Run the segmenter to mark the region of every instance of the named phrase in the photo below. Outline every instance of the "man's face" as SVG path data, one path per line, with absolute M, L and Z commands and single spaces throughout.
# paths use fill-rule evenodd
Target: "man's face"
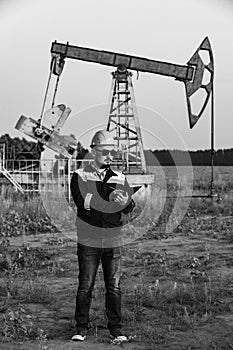
M 113 159 L 116 154 L 116 151 L 113 146 L 102 145 L 102 146 L 95 147 L 93 150 L 94 159 L 97 165 L 100 167 L 104 165 L 107 165 L 105 166 L 111 165 Z

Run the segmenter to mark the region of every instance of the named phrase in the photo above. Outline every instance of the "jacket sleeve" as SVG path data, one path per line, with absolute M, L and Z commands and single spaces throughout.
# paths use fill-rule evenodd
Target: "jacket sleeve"
M 71 183 L 70 186 L 71 192 L 74 202 L 78 208 L 84 208 L 84 200 L 87 193 L 87 186 L 86 182 L 84 182 L 78 174 L 74 172 L 71 179 Z

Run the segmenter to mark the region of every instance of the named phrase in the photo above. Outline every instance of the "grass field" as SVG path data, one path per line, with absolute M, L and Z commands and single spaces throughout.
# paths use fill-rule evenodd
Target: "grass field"
M 185 188 L 191 186 L 195 195 L 209 193 L 211 176 L 210 168 L 195 167 L 193 171 L 194 179 L 190 184 L 186 169 L 181 169 L 178 177 L 176 169 L 164 168 L 166 181 L 159 182 L 159 173 L 152 198 L 147 203 L 146 216 L 140 216 L 140 200 L 137 208 L 139 219 L 131 217 L 126 229 L 136 234 L 131 243 L 123 247 L 122 281 L 123 301 L 122 309 L 124 330 L 132 339 L 123 346 L 127 349 L 192 350 L 196 349 L 211 350 L 221 349 L 228 350 L 233 349 L 233 236 L 232 232 L 233 214 L 233 167 L 220 167 L 214 169 L 214 185 L 215 197 L 178 198 Z M 76 235 L 74 231 L 64 230 L 58 233 L 45 210 L 39 196 L 24 197 L 11 191 L 7 191 L 1 194 L 0 233 L 0 306 L 1 350 L 17 349 L 21 350 L 110 349 L 112 346 L 106 326 L 104 311 L 104 289 L 102 272 L 99 268 L 93 298 L 91 313 L 91 326 L 87 341 L 81 344 L 72 343 L 70 339 L 75 329 L 73 320 L 77 285 L 78 268 L 76 254 Z M 161 193 L 163 198 L 161 207 L 158 197 Z M 160 211 L 156 212 L 156 207 L 160 207 Z

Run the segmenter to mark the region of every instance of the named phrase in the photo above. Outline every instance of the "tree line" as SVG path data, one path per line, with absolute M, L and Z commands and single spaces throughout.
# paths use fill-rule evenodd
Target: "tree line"
M 185 165 L 190 165 L 190 163 L 194 166 L 198 165 L 203 166 L 207 166 L 211 165 L 212 156 L 213 156 L 214 165 L 219 166 L 233 166 L 233 148 L 230 149 L 223 149 L 215 150 L 213 155 L 211 154 L 211 150 L 181 151 L 183 150 L 145 150 L 146 161 L 148 165 L 154 165 L 159 164 L 164 166 Z M 23 137 L 24 138 L 14 137 L 12 138 L 9 134 L 0 135 L 0 145 L 1 149 L 5 148 L 5 158 L 11 160 L 20 158 L 33 159 L 38 159 L 40 155 L 40 151 L 37 146 L 37 143 L 33 141 L 29 141 Z M 88 152 L 78 141 L 77 146 L 77 152 L 76 159 L 83 159 Z
M 175 166 L 173 165 L 181 166 L 190 165 L 190 162 L 194 166 L 210 166 L 213 158 L 214 165 L 219 166 L 233 166 L 233 148 L 230 149 L 223 149 L 215 150 L 212 154 L 212 151 L 208 149 L 206 150 L 186 151 L 178 150 L 163 150 L 145 151 L 146 161 L 148 165 L 156 165 L 157 160 L 161 165 L 166 166 Z
M 43 150 L 43 146 L 33 141 L 29 141 L 23 137 L 23 138 L 16 137 L 12 138 L 9 134 L 5 134 L 1 136 L 0 137 L 0 149 L 4 150 L 5 155 L 5 159 L 11 160 L 20 159 L 27 159 L 31 160 L 40 158 L 40 155 Z M 83 147 L 80 142 L 77 142 L 77 148 L 76 157 L 77 159 L 84 158 L 85 156 L 88 152 L 88 150 Z M 58 154 L 56 158 L 60 158 Z

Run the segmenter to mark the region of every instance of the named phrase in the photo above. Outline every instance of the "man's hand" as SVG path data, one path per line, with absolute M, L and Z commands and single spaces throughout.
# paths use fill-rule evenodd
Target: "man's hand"
M 117 189 L 110 193 L 109 197 L 109 201 L 113 201 L 121 206 L 125 206 L 127 203 L 129 199 L 129 197 L 128 193 L 122 190 Z

